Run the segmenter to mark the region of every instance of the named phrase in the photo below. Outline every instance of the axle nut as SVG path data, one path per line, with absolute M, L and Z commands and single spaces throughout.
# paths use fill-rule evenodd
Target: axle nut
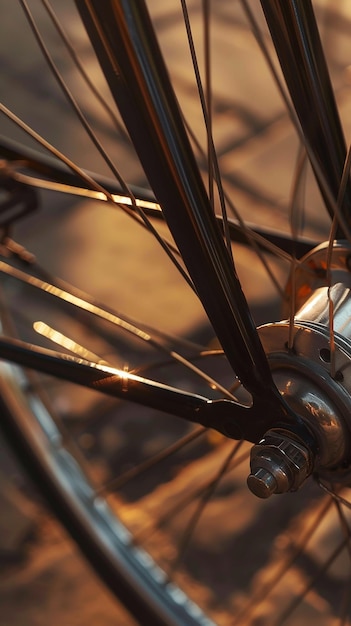
M 272 429 L 266 433 L 259 443 L 253 446 L 250 459 L 251 472 L 247 480 L 249 489 L 257 496 L 261 498 L 268 498 L 274 493 L 284 493 L 297 490 L 311 473 L 313 468 L 312 454 L 307 447 L 295 439 L 287 432 Z

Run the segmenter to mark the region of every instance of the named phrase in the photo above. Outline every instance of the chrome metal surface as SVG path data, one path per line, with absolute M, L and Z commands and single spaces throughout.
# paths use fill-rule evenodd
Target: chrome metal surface
M 350 401 L 351 352 L 345 349 L 345 342 L 335 348 L 335 356 L 337 372 L 343 372 L 336 379 L 331 376 L 330 363 L 320 356 L 330 352 L 329 338 L 325 330 L 306 322 L 295 323 L 293 334 L 293 350 L 288 350 L 289 324 L 281 322 L 260 328 L 260 335 L 267 352 L 275 382 L 283 398 L 302 418 L 314 434 L 318 444 L 318 451 L 315 461 L 314 472 L 335 480 L 348 479 L 350 472 L 349 466 L 351 461 L 349 444 L 351 432 L 350 413 Z
M 310 450 L 301 443 L 295 440 L 285 431 L 273 430 L 268 431 L 264 438 L 251 449 L 251 473 L 247 480 L 248 487 L 257 497 L 266 498 L 275 493 L 283 493 L 297 490 L 311 473 L 313 469 L 313 456 Z
M 277 485 L 276 477 L 273 475 L 272 471 L 266 470 L 261 467 L 256 468 L 252 467 L 251 472 L 252 472 L 248 477 L 247 484 L 251 492 L 258 497 L 265 499 L 276 493 Z
M 338 466 L 343 460 L 347 454 L 347 447 L 346 443 L 348 434 L 345 425 L 347 404 L 345 400 L 344 412 L 336 403 L 336 395 L 338 390 L 328 386 L 328 381 L 321 371 L 319 376 L 317 369 L 312 367 L 313 372 L 309 372 L 301 358 L 297 357 L 295 362 L 289 367 L 286 362 L 277 359 L 276 363 L 277 369 L 274 369 L 274 377 L 280 392 L 289 405 L 293 406 L 305 420 L 315 434 L 318 442 L 318 455 L 316 461 L 316 468 L 325 468 Z M 333 394 L 333 400 L 329 397 Z
M 315 313 L 311 310 L 311 306 L 316 306 L 310 302 L 311 295 L 317 295 L 317 290 L 322 287 L 329 287 L 329 283 L 332 285 L 343 284 L 345 288 L 351 288 L 351 274 L 350 270 L 351 248 L 347 241 L 334 241 L 332 250 L 330 256 L 328 251 L 329 243 L 327 242 L 321 244 L 305 255 L 297 267 L 294 268 L 294 272 L 293 281 L 290 278 L 286 290 L 288 296 L 293 288 L 295 292 L 296 316 L 299 319 L 312 320 L 316 322 Z M 289 317 L 290 311 L 286 306 L 283 310 L 283 317 Z M 309 301 L 307 311 L 302 307 Z M 325 315 L 322 323 L 326 323 L 326 317 Z M 324 306 L 328 300 L 324 299 Z
M 296 301 L 299 308 L 295 316 L 293 330 L 287 321 L 268 325 L 258 330 L 269 360 L 274 380 L 282 396 L 294 411 L 298 413 L 313 432 L 318 443 L 318 453 L 316 457 L 314 471 L 335 480 L 350 479 L 351 451 L 350 447 L 351 423 L 350 415 L 351 399 L 351 308 L 350 292 L 351 288 L 350 259 L 351 247 L 345 242 L 336 242 L 330 255 L 328 243 L 323 244 L 307 255 L 298 269 L 295 278 Z M 292 288 L 292 281 L 288 286 L 288 290 Z
M 287 460 L 297 444 L 293 442 L 291 452 L 286 453 L 290 444 L 284 437 L 271 437 L 271 430 L 251 451 L 251 474 L 248 480 L 249 488 L 260 497 L 267 497 L 274 493 L 280 493 L 298 488 L 312 471 L 333 481 L 351 481 L 351 418 L 351 302 L 350 245 L 345 242 L 335 242 L 333 249 L 329 251 L 329 243 L 323 244 L 307 255 L 297 270 L 293 280 L 288 283 L 287 291 L 295 290 L 298 310 L 292 328 L 289 322 L 270 324 L 259 329 L 259 334 L 270 363 L 274 381 L 281 395 L 294 412 L 299 415 L 314 434 L 318 448 L 313 460 L 307 446 L 306 451 L 309 456 L 304 465 L 299 461 L 292 473 Z

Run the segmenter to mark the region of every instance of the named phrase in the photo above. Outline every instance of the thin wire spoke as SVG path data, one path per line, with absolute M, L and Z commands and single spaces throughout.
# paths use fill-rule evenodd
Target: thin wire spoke
M 241 623 L 243 619 L 247 620 L 247 618 L 253 614 L 259 606 L 273 591 L 307 547 L 308 543 L 318 529 L 323 520 L 333 503 L 333 498 L 328 498 L 318 510 L 312 521 L 302 534 L 295 545 L 293 544 L 294 549 L 288 553 L 286 557 L 270 579 L 263 584 L 257 591 L 252 593 L 248 601 L 236 615 L 232 626 Z
M 85 360 L 111 366 L 112 364 L 104 360 L 98 355 L 79 343 L 40 320 L 34 322 L 33 329 L 40 335 L 51 341 L 55 344 L 74 354 L 75 356 L 79 356 Z
M 90 189 L 67 184 L 40 178 L 22 172 L 15 168 L 23 167 L 23 162 L 12 162 L 11 163 L 11 175 L 16 181 L 45 190 L 92 199 L 98 201 L 107 202 L 106 196 L 100 192 Z M 163 213 L 160 205 L 156 202 L 138 198 L 135 198 L 135 204 L 142 209 L 155 211 L 157 213 Z M 133 206 L 133 202 L 129 196 L 111 193 L 112 200 L 117 205 L 122 205 Z M 166 242 L 175 254 L 179 255 L 178 249 L 170 243 Z
M 300 144 L 296 165 L 292 189 L 290 207 L 290 222 L 291 234 L 294 241 L 297 241 L 301 231 L 302 225 L 302 209 L 303 203 L 301 200 L 301 196 L 304 191 L 307 159 L 307 155 L 304 147 Z M 293 350 L 296 306 L 296 270 L 298 265 L 295 252 L 292 256 L 290 274 L 291 279 L 290 308 L 289 322 L 288 345 L 289 350 Z
M 196 427 L 192 432 L 160 451 L 153 456 L 125 472 L 116 478 L 101 486 L 97 491 L 97 495 L 112 493 L 117 491 L 128 484 L 128 483 L 169 458 L 176 453 L 181 450 L 204 434 L 207 430 L 202 427 Z
M 167 511 L 162 511 L 158 518 L 152 520 L 147 524 L 138 532 L 136 532 L 133 538 L 136 543 L 143 543 L 151 538 L 154 533 L 159 529 L 167 526 L 174 517 L 181 513 L 185 508 L 191 504 L 198 498 L 200 498 L 217 483 L 217 470 L 215 475 L 201 485 L 187 491 L 174 505 L 169 507 Z M 239 467 L 242 463 L 247 462 L 250 455 L 250 451 L 246 451 L 231 463 L 230 463 L 225 474 L 228 474 Z
M 84 181 L 86 185 L 98 194 L 97 199 L 109 202 L 114 206 L 116 206 L 113 195 L 70 159 L 51 144 L 32 128 L 16 115 L 2 103 L 0 101 L 0 112 L 2 113 L 17 126 L 39 144 L 68 167 L 72 171 Z M 161 237 L 137 202 L 132 193 L 129 196 L 132 205 L 136 211 L 131 209 L 128 203 L 124 201 L 120 203 L 118 201 L 118 206 L 139 224 L 145 228 L 154 235 L 167 255 L 193 291 L 196 291 L 190 278 L 178 261 L 172 251 L 173 245 L 169 243 Z M 45 188 L 50 188 L 50 183 L 46 182 L 41 185 Z M 178 249 L 174 252 L 179 254 Z
M 63 280 L 52 276 L 42 267 L 36 261 L 30 265 L 34 270 L 34 274 L 39 274 L 37 276 L 23 272 L 4 261 L 0 265 L 0 271 L 19 280 L 28 285 L 41 289 L 46 285 L 48 292 L 60 297 L 60 291 L 62 296 L 67 293 L 75 298 L 74 304 L 77 308 L 82 303 L 86 303 L 86 310 L 93 312 L 95 311 L 100 313 L 102 318 L 117 326 L 130 325 L 130 330 L 134 329 L 136 335 L 143 339 L 149 335 L 155 340 L 155 347 L 160 348 L 161 344 L 161 340 L 169 345 L 178 345 L 181 349 L 189 350 L 196 355 L 206 352 L 206 347 L 202 344 L 167 333 L 158 328 L 153 327 L 146 324 L 141 324 L 130 317 L 108 307 L 86 293 Z M 18 244 L 10 239 L 6 239 L 6 248 L 16 256 Z M 68 297 L 65 301 L 69 301 Z
M 105 194 L 91 189 L 69 185 L 64 183 L 60 183 L 32 176 L 19 171 L 15 167 L 22 167 L 24 163 L 18 162 L 12 162 L 11 166 L 13 166 L 11 172 L 12 177 L 19 182 L 23 183 L 46 190 L 89 198 L 99 201 L 107 202 Z M 266 262 L 260 248 L 264 249 L 269 253 L 285 262 L 290 262 L 292 256 L 258 233 L 245 222 L 241 218 L 229 196 L 226 193 L 226 201 L 236 218 L 242 230 L 250 241 L 262 263 Z M 135 198 L 136 205 L 145 210 L 155 211 L 157 213 L 162 213 L 161 206 L 156 202 L 138 198 Z M 132 202 L 129 196 L 124 196 L 113 193 L 111 196 L 114 203 L 119 206 L 124 204 L 128 207 L 132 206 Z M 164 238 L 167 244 L 174 254 L 179 255 L 179 250 Z M 272 279 L 276 284 L 277 290 L 282 295 L 283 293 L 274 275 Z M 135 214 L 132 214 L 142 226 L 143 224 Z M 268 265 L 267 272 L 271 275 L 272 273 Z
M 212 86 L 211 63 L 211 33 L 210 24 L 211 0 L 202 0 L 203 12 L 204 48 L 205 66 L 205 80 L 206 108 L 208 117 L 209 131 L 211 131 L 207 135 L 208 170 L 208 176 L 209 198 L 214 212 L 214 181 L 212 147 L 211 137 L 213 136 L 212 125 Z
M 41 0 L 41 1 L 51 20 L 55 28 L 66 48 L 75 66 L 84 80 L 89 89 L 108 115 L 113 124 L 124 139 L 129 139 L 126 131 L 112 108 L 95 85 L 86 71 L 84 65 L 77 54 L 75 49 L 67 34 L 64 30 L 61 23 L 48 0 Z
M 319 479 L 318 483 L 320 487 L 334 499 L 338 501 L 338 502 L 346 507 L 351 510 L 351 503 L 342 496 L 334 491 L 330 488 L 324 483 L 320 480 Z
M 327 274 L 329 313 L 329 333 L 330 355 L 330 374 L 332 378 L 335 378 L 336 372 L 336 351 L 334 327 L 334 304 L 332 296 L 333 276 L 331 266 L 334 246 L 334 242 L 340 219 L 340 218 L 345 222 L 341 211 L 350 175 L 351 161 L 351 146 L 350 146 L 346 157 L 342 176 L 337 201 L 338 211 L 333 220 L 330 231 L 328 248 L 327 249 Z
M 83 470 L 93 486 L 97 484 L 90 470 L 87 460 L 79 446 L 71 436 L 69 430 L 50 402 L 40 381 L 39 376 L 36 372 L 27 369 L 25 378 L 26 384 L 25 392 L 31 394 L 35 392 L 38 396 L 43 405 L 45 410 L 48 411 L 50 405 L 50 416 L 60 436 L 55 435 L 51 440 L 51 445 L 59 449 L 65 445 L 76 461 Z M 7 300 L 2 292 L 0 295 L 0 331 L 9 333 L 13 337 L 18 337 L 17 331 L 11 314 Z M 0 292 L 4 291 L 1 285 Z
M 210 167 L 214 169 L 220 204 L 223 220 L 224 234 L 227 248 L 233 263 L 234 263 L 232 251 L 230 233 L 228 225 L 227 213 L 223 188 L 220 173 L 218 161 L 212 134 L 212 121 L 209 116 L 203 87 L 192 32 L 187 6 L 186 0 L 181 0 L 181 3 L 191 56 L 201 105 L 206 129 L 208 145 L 209 145 L 208 156 L 210 163 Z
M 336 215 L 339 223 L 346 234 L 348 239 L 351 240 L 351 231 L 348 227 L 345 219 L 341 210 L 344 200 L 347 187 L 349 181 L 351 165 L 351 145 L 350 145 L 346 156 L 340 184 L 336 206 Z
M 316 575 L 306 584 L 304 588 L 300 593 L 288 606 L 280 615 L 278 620 L 274 622 L 274 626 L 280 626 L 285 623 L 290 616 L 294 612 L 304 599 L 309 592 L 316 584 L 323 574 L 325 574 L 338 557 L 348 544 L 349 538 L 344 538 L 337 546 L 330 555 L 322 567 L 321 566 Z
M 79 295 L 75 295 L 71 289 L 67 290 L 52 284 L 46 282 L 32 275 L 26 273 L 10 265 L 3 261 L 0 261 L 0 272 L 6 274 L 43 292 L 45 292 L 58 299 L 68 303 L 79 309 L 83 310 L 118 327 L 122 330 L 147 343 L 168 356 L 175 361 L 186 367 L 205 381 L 213 388 L 219 391 L 228 399 L 236 401 L 236 397 L 225 387 L 218 381 L 199 368 L 189 360 L 174 350 L 172 350 L 158 341 L 142 328 L 118 315 L 103 308 L 89 299 L 85 299 Z
M 199 368 L 188 359 L 186 359 L 179 354 L 173 351 L 168 352 L 172 358 L 182 364 L 209 384 L 213 388 L 220 392 L 226 397 L 231 400 L 238 401 L 235 395 L 211 376 L 207 375 L 204 371 Z
M 285 297 L 284 291 L 280 283 L 274 274 L 260 248 L 264 249 L 274 256 L 286 262 L 290 263 L 292 257 L 286 252 L 266 239 L 261 235 L 255 232 L 242 218 L 232 199 L 224 189 L 224 193 L 226 204 L 239 224 L 241 229 L 245 234 L 252 247 L 263 266 L 268 276 L 280 297 Z M 204 157 L 204 152 L 198 141 L 187 123 L 185 122 L 188 131 L 200 156 Z M 214 178 L 217 183 L 216 177 L 214 173 Z
M 238 441 L 227 456 L 221 466 L 216 477 L 203 493 L 197 505 L 195 510 L 182 534 L 182 536 L 178 546 L 178 551 L 177 556 L 173 563 L 171 564 L 170 571 L 171 576 L 175 574 L 184 559 L 185 554 L 188 548 L 204 510 L 212 497 L 222 478 L 228 471 L 228 469 L 232 460 L 241 448 L 243 441 Z
M 71 91 L 68 87 L 51 56 L 39 31 L 29 8 L 25 0 L 19 0 L 31 28 L 44 57 L 48 64 L 61 89 L 74 111 L 87 134 L 95 147 L 106 163 L 126 194 L 130 197 L 133 207 L 147 228 L 153 235 L 191 288 L 194 289 L 192 282 L 188 275 L 172 253 L 168 245 L 155 228 L 143 210 L 136 202 L 133 193 L 98 138 L 81 109 Z M 99 190 L 103 192 L 109 200 L 113 202 L 113 197 L 99 185 Z M 55 151 L 55 156 L 58 156 L 59 152 Z M 45 142 L 47 147 L 49 142 Z M 76 168 L 74 171 L 78 173 Z
M 43 55 L 52 73 L 59 85 L 63 93 L 72 107 L 85 131 L 96 148 L 125 192 L 132 197 L 132 195 L 118 169 L 99 140 L 81 109 L 54 61 L 40 33 L 33 16 L 27 4 L 26 0 L 19 0 L 34 36 Z
M 299 123 L 297 116 L 281 79 L 275 67 L 265 41 L 253 12 L 251 9 L 247 0 L 241 0 L 241 3 L 258 45 L 265 59 L 274 81 L 277 87 L 298 137 L 305 148 L 324 195 L 330 207 L 332 207 L 333 211 L 338 217 L 339 225 L 343 230 L 346 238 L 351 241 L 351 231 L 347 225 L 339 209 L 337 201 L 333 196 L 327 183 L 318 161 L 314 155 L 304 134 Z
M 99 184 L 90 176 L 80 168 L 70 159 L 46 140 L 42 136 L 29 126 L 2 103 L 0 101 L 0 112 L 4 114 L 4 115 L 44 148 L 68 167 L 72 171 L 82 179 L 88 187 L 101 194 L 109 201 L 113 202 L 112 195 L 103 187 Z
M 239 224 L 241 229 L 245 234 L 272 283 L 280 296 L 285 298 L 285 294 L 280 283 L 274 274 L 260 248 L 266 249 L 271 254 L 289 263 L 292 257 L 280 248 L 276 246 L 254 231 L 243 219 L 239 211 L 235 205 L 232 199 L 223 187 L 223 192 L 226 205 Z M 205 153 L 196 136 L 187 121 L 184 120 L 185 126 L 198 153 L 201 158 L 205 159 Z M 213 173 L 214 181 L 218 184 L 217 173 L 215 170 Z M 228 216 L 226 221 L 229 222 Z

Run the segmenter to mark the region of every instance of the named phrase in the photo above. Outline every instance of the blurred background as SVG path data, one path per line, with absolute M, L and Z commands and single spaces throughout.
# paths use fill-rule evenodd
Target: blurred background
M 81 199 L 42 191 L 39 211 L 17 226 L 14 238 L 27 247 L 49 271 L 69 281 L 113 307 L 162 330 L 207 344 L 211 343 L 212 335 L 201 307 L 191 292 L 183 287 L 177 272 L 160 254 L 157 244 L 121 212 Z M 287 113 L 253 37 L 239 2 L 216 0 L 212 7 L 213 75 L 214 138 L 226 191 L 245 219 L 290 232 L 289 212 L 293 176 L 298 153 L 298 143 Z M 61 528 L 51 516 L 4 442 L 0 440 L 0 626 L 81 625 L 133 624 L 132 620 L 102 586 Z M 1 101 L 16 114 L 81 166 L 106 175 L 108 168 L 77 123 L 68 103 L 48 69 L 18 3 L 0 0 L 1 22 L 0 64 L 2 77 L 0 88 Z M 33 0 L 30 5 L 58 65 L 105 146 L 128 183 L 142 186 L 147 183 L 124 134 L 111 127 L 109 116 L 92 95 L 74 67 L 39 0 Z M 203 122 L 178 3 L 171 0 L 148 0 L 161 44 L 171 71 L 184 114 L 200 144 L 206 146 Z M 97 429 L 90 419 L 97 405 L 89 393 L 64 385 L 55 397 L 55 408 L 81 428 L 80 444 L 93 457 L 97 472 L 104 472 L 122 450 L 126 458 L 133 447 L 136 425 L 120 430 L 106 421 Z M 322 25 L 333 81 L 347 138 L 351 130 L 351 47 L 350 43 L 351 9 L 347 0 L 335 2 L 319 0 L 315 4 L 317 12 L 324 15 Z M 280 319 L 279 298 L 274 287 L 265 280 L 265 271 L 250 250 L 236 246 L 236 264 L 257 324 Z M 92 54 L 72 1 L 52 2 L 97 89 L 112 105 L 108 90 Z M 317 189 L 309 172 L 305 203 L 309 215 L 301 213 L 300 225 L 304 235 L 323 241 L 328 234 L 328 221 Z M 203 64 L 201 1 L 194 0 L 188 3 L 193 19 L 194 36 L 199 42 L 199 63 Z M 0 132 L 36 147 L 35 142 L 1 116 Z M 120 365 L 129 367 L 135 357 L 136 346 L 127 342 L 120 344 Z M 277 282 L 284 284 L 290 267 L 271 260 Z M 88 332 L 72 322 L 71 332 L 75 341 L 85 344 Z M 88 338 L 97 354 L 109 357 L 109 348 L 104 341 Z M 263 20 L 256 0 L 250 4 L 264 31 Z M 32 302 L 33 316 L 39 315 L 40 302 Z M 57 312 L 51 311 L 48 318 L 57 321 Z M 152 422 L 154 416 L 146 415 L 145 420 Z

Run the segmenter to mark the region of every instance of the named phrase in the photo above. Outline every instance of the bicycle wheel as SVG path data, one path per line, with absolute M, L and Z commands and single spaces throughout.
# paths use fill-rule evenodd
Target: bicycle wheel
M 62 125 L 48 126 L 49 136 L 65 153 L 72 141 L 70 156 L 91 171 L 101 168 L 101 178 L 61 167 L 12 144 L 3 144 L 3 155 L 14 163 L 3 175 L 5 200 L 3 221 L 2 302 L 2 356 L 43 373 L 37 374 L 4 364 L 1 382 L 2 426 L 54 508 L 104 580 L 143 624 L 268 623 L 345 622 L 348 618 L 349 542 L 348 384 L 349 348 L 347 332 L 348 242 L 316 247 L 330 236 L 329 216 L 321 213 L 322 197 L 333 213 L 339 191 L 344 157 L 331 152 L 338 182 L 336 190 L 329 178 L 330 168 L 313 136 L 306 143 L 323 194 L 319 194 L 288 118 L 264 60 L 258 65 L 250 33 L 257 25 L 247 20 L 249 6 L 204 3 L 204 38 L 218 44 L 220 72 L 205 72 L 214 95 L 207 95 L 207 121 L 217 145 L 224 190 L 220 187 L 210 137 L 201 130 L 192 79 L 184 68 L 190 42 L 180 26 L 179 6 L 148 2 L 171 71 L 185 120 L 195 119 L 196 137 L 191 136 L 202 170 L 207 168 L 206 148 L 211 155 L 205 227 L 211 261 L 188 254 L 196 235 L 183 246 L 184 233 L 189 227 L 177 209 L 168 210 L 169 178 L 164 175 L 155 145 L 145 141 L 144 129 L 151 135 L 152 113 L 131 133 L 182 254 L 174 252 L 165 223 L 157 224 L 158 207 L 147 193 L 138 204 L 139 190 L 130 191 L 111 162 L 118 184 L 105 182 L 106 170 L 70 120 L 67 107 L 51 79 L 42 82 L 45 62 L 27 52 L 16 95 L 10 35 L 6 34 L 8 79 L 3 88 L 7 107 L 35 127 L 45 121 L 48 107 L 30 109 L 31 79 L 39 77 L 33 93 L 52 105 Z M 267 478 L 254 476 L 254 490 L 274 491 L 293 474 L 288 490 L 314 469 L 315 481 L 310 477 L 302 489 L 261 501 L 246 489 L 250 445 L 239 437 L 257 443 L 266 431 L 277 426 L 291 433 L 288 443 L 301 457 L 311 444 L 301 445 L 302 436 L 318 439 L 318 457 L 298 472 L 276 460 L 276 442 L 267 439 L 255 453 Z M 111 151 L 117 140 L 105 129 L 107 113 L 93 111 L 92 98 L 82 93 L 84 83 L 62 51 L 45 3 L 32 6 L 37 21 L 66 75 Z M 33 188 L 38 181 L 27 176 L 27 169 L 42 173 L 41 187 L 56 179 L 57 196 L 43 191 L 42 210 L 16 226 L 16 238 L 45 260 L 45 270 L 7 236 L 16 217 L 34 207 Z M 109 96 L 71 2 L 59 2 L 56 9 L 77 43 L 98 88 Z M 103 3 L 77 2 L 113 92 L 105 59 L 114 12 L 108 13 L 107 32 L 96 32 Z M 233 234 L 251 245 L 233 244 L 234 258 L 257 324 L 270 323 L 259 331 L 270 365 L 269 369 L 244 300 L 238 312 L 231 299 L 243 299 L 230 261 L 229 240 Z M 131 164 L 125 132 L 120 130 L 116 163 L 128 161 L 125 177 L 129 183 L 144 184 L 143 174 Z M 336 31 L 341 51 L 344 44 L 342 19 L 327 6 L 321 17 L 326 39 Z M 119 381 L 111 391 L 134 400 L 144 407 L 105 398 L 95 390 L 78 390 L 73 381 L 108 391 L 111 375 L 114 383 Z M 7 16 L 21 31 L 24 50 L 33 40 L 17 5 Z M 333 42 L 331 60 L 335 85 L 338 89 L 345 67 Z M 192 35 L 203 40 L 199 6 L 191 3 Z M 106 3 L 107 11 L 134 13 L 144 3 Z M 62 199 L 63 184 L 70 185 L 70 192 L 94 197 L 87 202 Z M 196 187 L 203 188 L 192 158 L 186 153 L 187 169 Z M 347 212 L 336 207 L 343 235 L 347 237 Z M 224 199 L 236 218 L 235 222 L 217 211 Z M 336 311 L 332 334 L 326 309 L 333 307 L 332 292 Z M 189 423 L 189 419 L 219 429 L 220 435 Z M 347 118 L 348 95 L 340 89 L 339 98 Z M 229 78 L 238 90 L 233 99 L 227 93 Z M 159 241 L 149 243 L 152 228 L 161 233 Z M 261 225 L 250 229 L 242 219 L 256 222 L 259 213 Z M 208 278 L 212 265 L 219 269 L 215 282 Z M 194 292 L 199 293 L 212 324 L 208 320 Z M 266 173 L 279 162 L 279 175 Z M 226 53 L 229 44 L 236 49 L 236 58 Z M 294 175 L 297 181 L 290 198 L 289 186 Z M 285 302 L 285 314 L 277 309 L 282 298 Z M 51 350 L 58 343 L 63 359 Z M 214 339 L 214 327 L 226 353 Z M 293 322 L 271 324 L 288 316 Z M 264 100 L 270 105 L 270 113 L 263 113 Z M 3 32 L 12 32 L 4 17 Z M 10 126 L 7 135 L 22 135 Z M 151 173 L 147 160 L 158 163 Z M 124 21 L 118 39 L 128 30 Z M 131 83 L 133 99 L 141 100 Z M 279 33 L 270 19 L 273 37 Z M 225 247 L 220 227 L 227 231 Z M 271 46 L 266 30 L 262 41 Z M 272 221 L 280 232 L 267 228 Z M 28 343 L 44 346 L 29 350 Z M 83 293 L 65 282 L 78 284 Z M 126 98 L 125 110 L 134 108 Z M 247 80 L 254 71 L 255 83 Z

